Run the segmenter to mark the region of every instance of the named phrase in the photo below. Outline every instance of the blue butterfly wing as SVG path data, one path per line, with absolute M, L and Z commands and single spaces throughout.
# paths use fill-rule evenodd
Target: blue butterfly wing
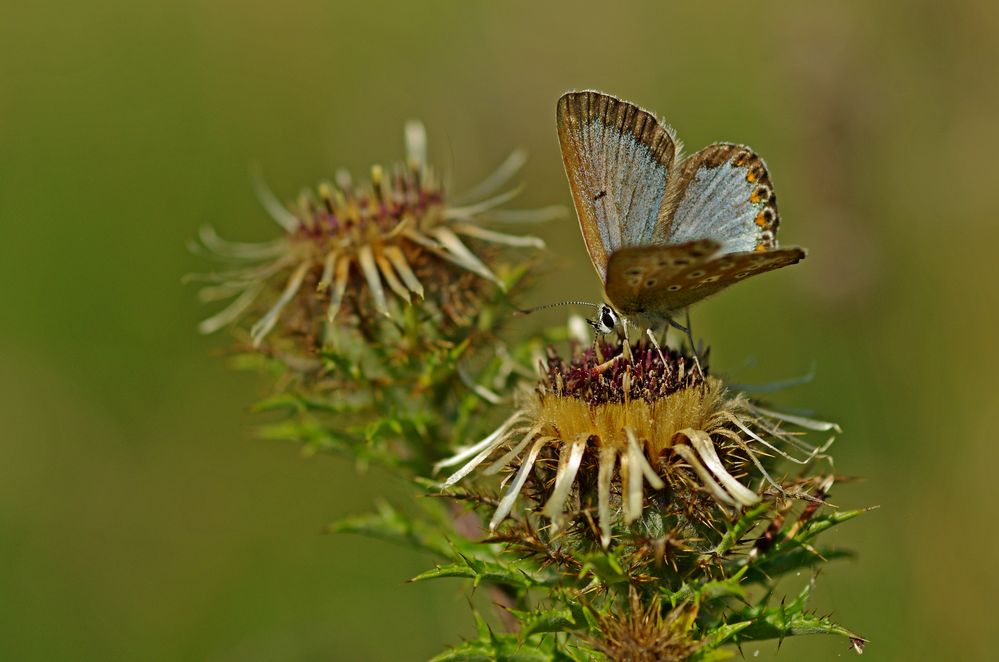
M 682 160 L 670 182 L 672 210 L 659 226 L 659 234 L 670 244 L 710 238 L 720 244 L 722 253 L 771 250 L 777 248 L 776 234 L 779 220 L 774 192 L 765 163 L 748 147 L 727 143 L 715 143 Z
M 592 91 L 566 93 L 560 98 L 557 109 L 557 126 L 563 160 L 585 244 L 595 268 L 603 281 L 606 277 L 608 257 L 619 248 L 655 243 L 660 220 L 667 207 L 667 181 L 678 152 L 678 145 L 670 131 L 661 125 L 652 114 L 612 96 Z

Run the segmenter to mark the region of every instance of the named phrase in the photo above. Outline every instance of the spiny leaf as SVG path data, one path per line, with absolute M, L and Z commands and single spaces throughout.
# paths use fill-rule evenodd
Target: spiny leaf
M 817 634 L 837 635 L 866 642 L 864 638 L 833 622 L 829 618 L 805 613 L 789 614 L 779 609 L 770 609 L 755 620 L 743 622 L 746 626 L 738 632 L 733 641 L 750 641 L 783 638 L 796 635 Z
M 379 502 L 378 513 L 346 518 L 330 524 L 325 531 L 332 533 L 352 533 L 389 541 L 429 551 L 445 558 L 451 558 L 453 554 L 452 549 L 441 531 L 422 522 L 416 521 L 400 513 L 384 502 Z
M 686 583 L 679 589 L 675 591 L 662 590 L 663 594 L 670 602 L 671 606 L 676 607 L 680 602 L 693 597 L 700 603 L 728 597 L 744 598 L 745 592 L 740 583 L 748 568 L 743 567 L 730 577 L 724 580 L 716 580 L 708 581 L 698 585 L 696 582 Z
M 482 636 L 478 639 L 464 642 L 432 658 L 431 662 L 552 662 L 556 660 L 576 659 L 568 656 L 564 651 L 559 651 L 557 646 L 550 638 L 546 639 L 533 638 L 529 641 L 522 641 L 517 635 L 490 633 L 488 637 Z
M 289 410 L 293 412 L 302 412 L 304 408 L 300 397 L 293 393 L 280 393 L 263 400 L 251 406 L 250 411 L 254 413 L 260 413 L 278 410 Z
M 259 402 L 251 407 L 251 413 L 263 413 L 273 411 L 286 411 L 290 413 L 302 413 L 308 411 L 313 411 L 338 414 L 355 413 L 366 408 L 370 404 L 366 398 L 358 398 L 354 393 L 351 398 L 341 396 L 335 399 L 329 399 L 309 396 L 308 394 L 296 392 L 282 392 L 274 395 Z
M 357 440 L 351 435 L 345 432 L 330 429 L 311 419 L 295 419 L 264 426 L 258 429 L 259 436 L 264 439 L 286 441 L 295 441 L 313 449 L 333 450 L 351 453 L 357 445 Z
M 766 608 L 766 603 L 769 599 L 769 594 L 760 603 L 741 612 L 733 617 L 734 621 L 746 623 L 745 627 L 740 630 L 732 637 L 733 641 L 751 641 L 777 638 L 782 639 L 789 636 L 811 634 L 827 634 L 843 636 L 855 641 L 867 642 L 864 638 L 823 616 L 818 616 L 804 610 L 815 586 L 814 576 L 790 603 L 782 602 L 776 606 Z
M 455 577 L 473 580 L 473 586 L 477 586 L 483 582 L 509 585 L 524 588 L 557 584 L 557 579 L 531 575 L 523 569 L 518 567 L 506 567 L 501 564 L 462 556 L 461 562 L 437 566 L 433 569 L 420 574 L 409 581 L 415 582 L 446 577 Z
M 509 613 L 515 616 L 522 624 L 521 636 L 525 638 L 537 633 L 550 632 L 560 632 L 572 630 L 577 627 L 577 622 L 570 608 L 565 609 L 528 611 L 509 609 Z
M 726 623 L 708 630 L 702 640 L 702 647 L 694 657 L 697 662 L 707 662 L 711 660 L 728 659 L 734 655 L 728 651 L 718 649 L 743 630 L 751 625 L 751 620 L 734 623 Z
M 815 537 L 820 533 L 829 529 L 837 525 L 874 509 L 875 508 L 866 508 L 844 511 L 835 511 L 830 513 L 817 516 L 810 520 L 803 526 L 801 531 L 794 538 L 795 541 L 803 542 Z
M 580 555 L 579 560 L 583 565 L 578 574 L 581 579 L 591 574 L 603 584 L 618 584 L 629 581 L 630 577 L 624 569 L 619 561 L 611 552 L 599 552 L 587 555 Z
M 834 548 L 828 548 L 792 547 L 784 546 L 779 549 L 764 555 L 752 565 L 751 569 L 747 576 L 748 580 L 754 582 L 768 582 L 777 577 L 796 571 L 813 567 L 835 559 L 850 558 L 854 556 L 853 551 Z
M 720 556 L 725 554 L 738 544 L 744 535 L 754 526 L 760 523 L 760 519 L 771 507 L 769 503 L 761 503 L 748 511 L 738 520 L 728 528 L 722 539 L 713 551 L 714 554 Z
M 319 354 L 320 358 L 324 360 L 328 363 L 327 367 L 340 372 L 347 378 L 360 384 L 368 383 L 360 362 L 338 352 L 330 351 L 324 351 Z

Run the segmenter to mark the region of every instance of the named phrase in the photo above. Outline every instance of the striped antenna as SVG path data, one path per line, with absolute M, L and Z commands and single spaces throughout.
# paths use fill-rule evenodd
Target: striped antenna
M 525 316 L 538 311 L 566 305 L 583 305 L 599 309 L 600 305 L 589 302 L 581 301 L 566 301 L 562 302 L 547 304 L 527 309 L 516 310 L 513 315 L 520 316 Z

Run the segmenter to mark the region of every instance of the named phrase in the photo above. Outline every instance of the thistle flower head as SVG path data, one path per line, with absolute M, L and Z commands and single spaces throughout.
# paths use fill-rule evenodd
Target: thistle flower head
M 630 347 L 601 341 L 586 349 L 576 346 L 568 361 L 550 349 L 542 377 L 534 389 L 520 398 L 519 409 L 488 437 L 438 464 L 438 468 L 461 465 L 443 485 L 452 486 L 489 459 L 484 474 L 494 474 L 513 466 L 516 470 L 489 524 L 494 529 L 511 511 L 525 484 L 531 483 L 535 493 L 543 495 L 541 511 L 557 528 L 565 517 L 566 501 L 573 496 L 573 513 L 588 509 L 595 503 L 602 545 L 609 545 L 618 510 L 627 524 L 640 518 L 646 506 L 645 485 L 693 504 L 692 518 L 709 521 L 708 509 L 717 508 L 725 513 L 758 503 L 766 482 L 780 490 L 760 459 L 771 452 L 793 459 L 776 444 L 798 446 L 809 453 L 805 463 L 824 449 L 814 449 L 780 427 L 785 420 L 827 431 L 833 424 L 786 416 L 759 408 L 742 395 L 731 393 L 719 379 L 696 370 L 692 359 L 673 351 L 663 353 L 641 342 Z M 758 490 L 746 486 L 753 469 L 765 479 Z
M 283 230 L 283 236 L 269 243 L 253 244 L 226 242 L 207 227 L 200 234 L 200 248 L 234 265 L 233 269 L 196 277 L 213 283 L 199 293 L 204 300 L 233 299 L 222 311 L 200 323 L 200 331 L 210 333 L 239 319 L 254 307 L 265 311 L 250 328 L 253 345 L 258 346 L 296 302 L 305 313 L 306 324 L 320 320 L 329 326 L 349 315 L 391 317 L 398 302 L 426 301 L 452 321 L 467 324 L 477 306 L 485 280 L 503 289 L 503 281 L 465 242 L 469 239 L 487 244 L 541 248 L 544 242 L 534 237 L 508 235 L 481 227 L 482 220 L 542 220 L 558 213 L 557 207 L 527 212 L 501 211 L 496 208 L 515 196 L 518 190 L 496 193 L 524 162 L 524 153 L 516 152 L 470 194 L 474 201 L 460 206 L 448 202 L 441 182 L 426 160 L 426 138 L 422 123 L 410 122 L 406 127 L 407 161 L 391 169 L 373 166 L 369 181 L 355 184 L 345 171 L 338 174 L 335 183 L 325 182 L 301 194 L 296 202 L 285 206 L 258 182 L 258 193 L 264 207 Z
M 660 597 L 656 595 L 644 605 L 637 591 L 632 585 L 629 589 L 629 597 L 626 608 L 597 614 L 596 619 L 600 637 L 590 639 L 590 643 L 611 660 L 627 660 L 635 662 L 679 662 L 687 659 L 700 648 L 701 643 L 690 636 L 698 611 L 697 604 L 683 603 L 664 614 Z

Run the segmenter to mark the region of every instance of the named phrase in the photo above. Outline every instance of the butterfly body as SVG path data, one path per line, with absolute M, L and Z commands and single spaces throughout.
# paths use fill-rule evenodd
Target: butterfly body
M 595 91 L 568 92 L 558 101 L 557 122 L 561 151 L 584 241 L 610 304 L 621 317 L 651 329 L 669 320 L 676 312 L 746 277 L 793 264 L 806 257 L 802 248 L 778 248 L 776 233 L 780 222 L 773 187 L 764 161 L 747 146 L 717 142 L 683 159 L 680 144 L 672 130 L 635 105 Z

